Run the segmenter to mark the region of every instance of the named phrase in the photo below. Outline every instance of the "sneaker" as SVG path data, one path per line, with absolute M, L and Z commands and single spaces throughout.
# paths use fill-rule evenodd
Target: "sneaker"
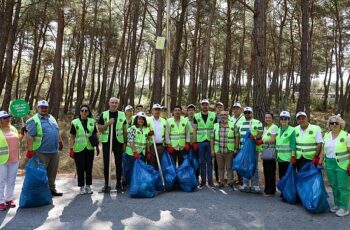
M 106 185 L 102 188 L 102 192 L 105 193 L 110 193 L 111 189 L 111 187 L 107 185 Z
M 118 193 L 123 192 L 125 191 L 124 187 L 120 184 L 118 185 L 116 185 L 116 189 Z
M 251 190 L 251 192 L 256 193 L 261 193 L 261 190 L 259 186 L 253 186 Z
M 85 190 L 84 186 L 81 186 L 80 189 L 80 193 L 78 194 L 82 195 L 85 195 Z
M 330 212 L 335 213 L 339 210 L 339 207 L 335 205 L 334 206 L 330 208 Z
M 6 206 L 5 203 L 0 203 L 0 211 L 5 211 L 6 210 Z
M 334 214 L 339 217 L 343 217 L 349 215 L 349 210 L 346 210 L 341 208 Z
M 85 189 L 85 193 L 88 194 L 93 194 L 93 192 L 90 186 L 88 185 L 86 185 Z
M 250 190 L 248 186 L 244 184 L 240 186 L 239 189 L 241 192 L 249 192 Z
M 16 206 L 13 200 L 9 200 L 11 201 L 6 201 L 6 205 L 10 208 L 15 208 Z

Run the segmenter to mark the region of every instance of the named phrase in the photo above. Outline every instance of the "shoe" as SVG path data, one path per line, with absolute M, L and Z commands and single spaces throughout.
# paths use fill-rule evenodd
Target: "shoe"
M 0 206 L 0 211 L 5 211 L 7 207 L 6 207 L 5 203 L 1 203 Z
M 6 205 L 10 208 L 15 208 L 16 206 L 13 200 L 9 200 L 11 201 L 6 201 Z
M 127 184 L 125 180 L 123 180 L 122 183 L 122 185 L 124 188 L 127 187 Z
M 84 186 L 81 186 L 80 189 L 80 193 L 78 194 L 82 195 L 85 195 L 85 190 Z
M 222 189 L 223 187 L 224 189 L 224 184 L 223 183 L 219 183 L 218 188 Z
M 334 206 L 330 208 L 330 212 L 335 213 L 339 210 L 339 207 L 335 205 Z
M 208 185 L 208 187 L 213 188 L 215 188 L 215 186 L 213 182 L 209 182 Z
M 205 187 L 205 184 L 201 183 L 198 187 L 198 189 L 203 189 L 201 188 Z
M 115 187 L 118 193 L 123 192 L 125 192 L 125 189 L 123 185 L 121 184 L 117 184 L 116 187 Z
M 54 196 L 62 196 L 63 194 L 64 193 L 60 193 L 54 190 L 51 190 L 51 195 Z
M 228 183 L 228 185 L 227 183 L 228 187 L 233 187 L 233 183 Z
M 341 208 L 334 214 L 339 217 L 343 217 L 349 215 L 349 210 L 346 210 Z
M 251 188 L 251 192 L 254 193 L 261 193 L 261 190 L 259 186 L 254 186 Z
M 90 186 L 88 185 L 86 185 L 85 189 L 85 193 L 88 194 L 93 194 L 93 192 Z
M 244 184 L 239 187 L 239 191 L 244 192 L 249 192 L 250 190 L 250 188 L 246 185 Z
M 102 188 L 102 192 L 106 193 L 110 193 L 111 189 L 111 187 L 107 185 L 106 185 Z
M 275 194 L 268 194 L 264 193 L 263 196 L 267 197 L 271 197 Z

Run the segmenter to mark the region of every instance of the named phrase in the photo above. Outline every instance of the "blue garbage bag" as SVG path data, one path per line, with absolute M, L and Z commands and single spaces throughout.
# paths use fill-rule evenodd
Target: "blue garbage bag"
M 197 158 L 196 158 L 194 150 L 191 148 L 190 152 L 186 155 L 188 155 L 189 162 L 190 160 L 190 164 L 193 168 L 195 172 L 196 171 L 199 169 L 199 163 Z
M 196 190 L 197 188 L 197 181 L 194 169 L 192 167 L 187 156 L 184 156 L 184 160 L 182 164 L 176 169 L 176 179 L 181 190 L 185 192 L 192 192 Z
M 297 176 L 297 191 L 303 205 L 309 212 L 314 213 L 320 213 L 329 211 L 329 204 L 327 199 L 328 197 L 327 191 L 326 191 L 322 174 L 322 167 L 316 167 L 311 161 L 302 167 L 299 172 Z
M 133 170 L 133 167 L 135 160 L 136 159 L 131 156 L 129 156 L 125 153 L 124 152 L 122 157 L 123 165 L 123 175 L 125 182 L 126 180 L 127 185 L 130 185 L 131 181 L 132 174 Z
M 296 169 L 292 163 L 289 164 L 289 165 L 286 173 L 277 184 L 278 189 L 281 191 L 282 195 L 282 196 L 288 203 L 292 204 L 296 204 L 297 192 L 296 184 L 296 180 L 297 176 Z
M 241 176 L 250 180 L 253 176 L 257 167 L 256 156 L 256 146 L 254 141 L 249 138 L 250 134 L 252 134 L 248 130 L 246 134 L 245 134 L 243 142 L 244 142 L 243 148 L 241 149 L 235 157 L 232 162 L 232 170 L 235 171 Z
M 48 181 L 47 172 L 45 166 L 41 163 L 37 157 L 32 157 L 34 158 L 30 159 L 25 168 L 26 173 L 23 184 L 22 189 L 20 196 L 19 207 L 22 208 L 40 207 L 41 206 L 52 204 L 52 197 Z
M 176 170 L 175 165 L 173 159 L 167 151 L 164 151 L 162 155 L 161 164 L 165 185 L 166 192 L 167 191 L 169 191 L 173 190 L 175 181 L 176 179 Z
M 161 190 L 162 185 L 161 181 L 160 174 L 157 170 L 155 170 L 153 166 L 147 164 L 141 160 L 140 159 L 136 159 L 133 168 L 133 170 L 129 192 L 129 196 L 133 198 L 151 198 L 155 196 L 158 192 L 157 191 Z

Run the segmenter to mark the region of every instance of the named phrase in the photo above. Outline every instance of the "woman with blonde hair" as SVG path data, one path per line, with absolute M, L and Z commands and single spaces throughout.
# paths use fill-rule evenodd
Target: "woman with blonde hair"
M 336 215 L 341 217 L 349 215 L 349 209 L 350 181 L 350 160 L 349 162 L 350 156 L 349 152 L 350 150 L 350 137 L 346 131 L 344 131 L 345 121 L 338 115 L 332 115 L 328 120 L 328 126 L 331 131 L 324 135 L 324 141 L 323 152 L 321 155 L 321 159 L 320 163 L 324 161 L 325 165 L 326 172 L 328 179 L 333 191 L 334 205 L 330 210 L 332 212 Z

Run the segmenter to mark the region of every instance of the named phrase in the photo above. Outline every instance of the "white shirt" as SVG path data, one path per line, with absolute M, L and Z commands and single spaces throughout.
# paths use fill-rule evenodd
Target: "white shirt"
M 337 141 L 339 137 L 339 135 L 334 139 L 333 140 L 332 135 L 331 135 L 327 138 L 329 139 L 325 139 L 325 143 L 324 148 L 325 148 L 327 153 L 326 156 L 328 158 L 335 158 L 335 146 Z M 348 146 L 346 147 L 350 147 L 350 137 L 348 134 L 348 141 L 347 139 Z
M 151 118 L 153 119 L 154 129 L 154 133 L 155 143 L 163 143 L 164 140 L 162 134 L 162 125 L 160 117 L 157 121 L 155 118 Z
M 322 143 L 323 143 L 323 141 L 322 134 L 320 130 L 318 130 L 316 134 L 316 142 L 317 144 Z M 305 130 L 301 129 L 300 125 L 299 127 L 300 133 L 300 137 L 303 138 L 305 134 L 305 131 L 308 129 L 306 128 Z

